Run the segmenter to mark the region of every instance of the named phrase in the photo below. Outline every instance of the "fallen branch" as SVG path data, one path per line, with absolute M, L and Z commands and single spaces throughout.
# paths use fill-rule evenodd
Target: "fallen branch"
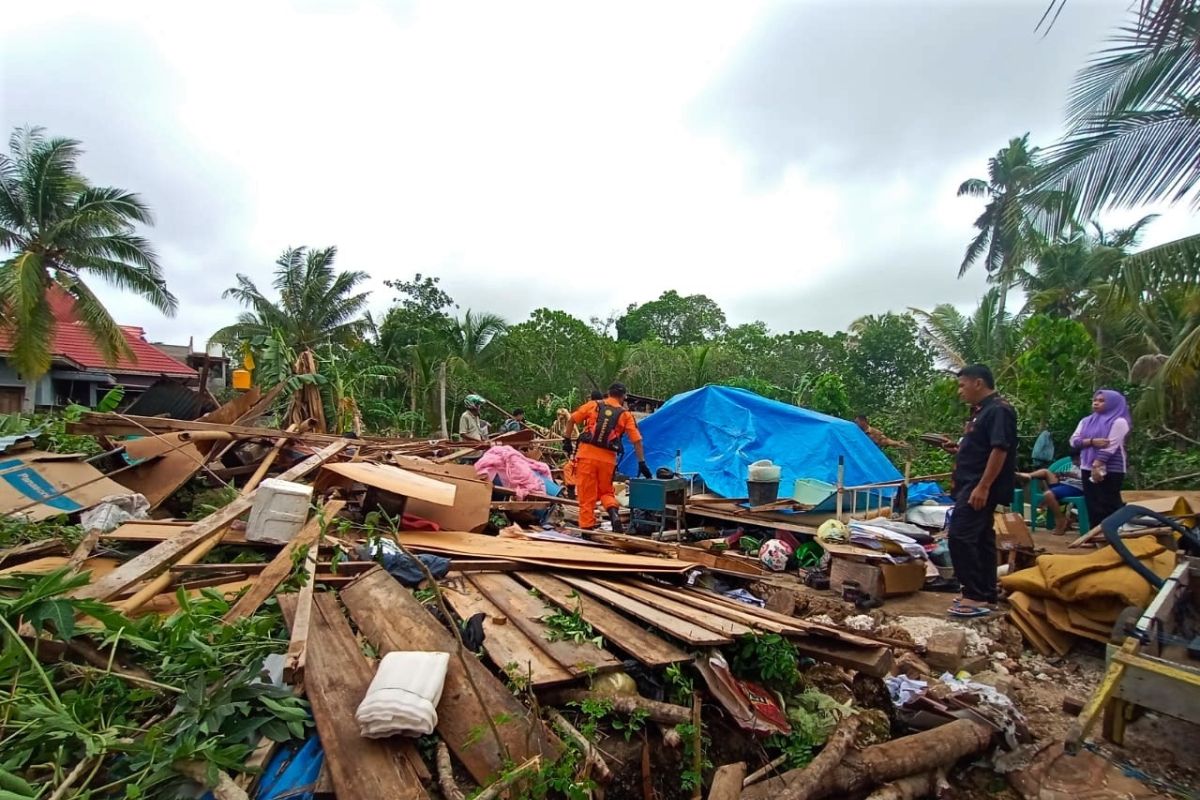
M 494 800 L 510 786 L 528 773 L 540 767 L 540 756 L 534 756 L 508 773 L 502 778 L 489 786 L 474 798 L 474 800 Z
M 438 780 L 444 800 L 464 800 L 464 796 L 454 778 L 448 747 L 444 741 L 439 739 L 437 743 L 436 760 Z
M 849 753 L 822 784 L 812 800 L 833 796 L 848 796 L 909 776 L 951 766 L 962 758 L 985 751 L 991 744 L 992 733 L 990 729 L 969 720 L 960 719 L 933 729 L 872 746 L 858 753 Z M 749 787 L 743 793 L 744 800 L 779 800 L 790 785 L 795 784 L 805 770 L 793 770 Z
M 810 800 L 817 796 L 823 796 L 828 793 L 824 790 L 835 767 L 843 761 L 847 751 L 853 743 L 862 719 L 858 714 L 843 718 L 821 751 L 795 778 L 779 796 L 777 800 Z
M 789 757 L 786 753 L 779 756 L 746 777 L 743 782 L 743 787 L 747 787 L 762 780 L 788 760 Z
M 217 770 L 217 779 L 215 785 L 209 786 L 208 779 L 208 765 L 200 761 L 182 761 L 173 763 L 173 768 L 178 772 L 196 782 L 211 789 L 215 800 L 249 800 L 247 793 L 239 787 L 227 773 L 221 770 Z
M 668 725 L 684 724 L 691 720 L 691 709 L 687 707 L 656 701 L 636 695 L 627 695 L 578 689 L 559 689 L 542 693 L 542 703 L 556 705 L 591 701 L 610 704 L 613 710 L 625 714 L 632 714 L 638 711 L 646 712 L 650 720 Z
M 701 701 L 699 692 L 693 692 L 692 715 L 692 722 L 694 729 L 694 740 L 692 746 L 692 751 L 693 762 L 692 767 L 695 778 L 692 794 L 693 800 L 700 800 L 702 787 L 703 747 Z
M 941 782 L 944 778 L 944 772 L 940 770 L 934 770 L 929 772 L 903 777 L 879 787 L 868 796 L 865 800 L 920 800 L 925 797 L 937 794 Z
M 585 761 L 593 766 L 598 780 L 603 783 L 608 783 L 612 778 L 612 772 L 594 744 L 561 715 L 557 710 L 549 709 L 548 714 L 551 721 L 566 735 L 579 745 L 585 757 Z
M 87 769 L 92 766 L 93 758 L 85 758 L 79 762 L 57 787 L 52 794 L 47 797 L 47 800 L 62 800 L 74 784 Z

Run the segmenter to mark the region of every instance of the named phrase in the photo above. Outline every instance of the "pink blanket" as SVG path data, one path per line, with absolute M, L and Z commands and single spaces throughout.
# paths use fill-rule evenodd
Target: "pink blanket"
M 549 478 L 551 474 L 550 469 L 545 463 L 531 459 L 510 446 L 496 446 L 487 450 L 475 465 L 476 472 L 493 481 L 498 474 L 501 479 L 501 485 L 514 490 L 517 498 L 522 499 L 533 493 L 544 493 L 545 485 L 542 476 Z

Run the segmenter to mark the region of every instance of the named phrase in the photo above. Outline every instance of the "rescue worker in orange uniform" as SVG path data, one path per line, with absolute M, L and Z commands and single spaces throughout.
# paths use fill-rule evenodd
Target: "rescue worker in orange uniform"
M 645 461 L 642 439 L 633 416 L 623 405 L 627 392 L 626 387 L 618 382 L 609 387 L 608 395 L 604 400 L 587 402 L 570 415 L 564 436 L 564 451 L 570 456 L 573 450 L 571 438 L 577 425 L 582 429 L 578 439 L 577 465 L 575 478 L 579 508 L 579 526 L 584 529 L 596 528 L 595 504 L 598 499 L 605 509 L 615 532 L 621 532 L 618 510 L 619 505 L 614 495 L 613 480 L 616 464 L 616 455 L 621 443 L 622 436 L 627 436 L 633 445 L 638 462 L 639 477 L 651 478 L 651 473 Z

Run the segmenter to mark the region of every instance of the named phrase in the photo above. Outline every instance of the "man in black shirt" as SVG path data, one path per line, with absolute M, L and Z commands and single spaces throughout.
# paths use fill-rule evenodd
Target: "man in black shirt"
M 948 543 L 952 562 L 963 593 L 950 609 L 951 615 L 969 617 L 985 616 L 997 600 L 996 547 L 993 513 L 996 506 L 1009 504 L 1012 500 L 1015 477 L 1017 442 L 1017 417 L 1014 408 L 996 392 L 993 375 L 986 366 L 975 364 L 966 367 L 958 373 L 958 394 L 971 408 L 971 417 L 958 444 L 947 448 L 956 454 L 951 490 L 956 502 L 949 521 Z

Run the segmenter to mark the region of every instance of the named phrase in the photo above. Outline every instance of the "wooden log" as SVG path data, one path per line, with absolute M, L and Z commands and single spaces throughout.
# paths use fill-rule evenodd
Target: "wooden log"
M 960 719 L 930 730 L 869 747 L 859 753 L 848 754 L 842 764 L 838 765 L 822 785 L 820 793 L 813 795 L 813 800 L 819 800 L 824 797 L 853 795 L 899 778 L 951 766 L 962 758 L 985 751 L 991 745 L 991 730 L 970 720 Z M 793 770 L 743 789 L 743 800 L 779 800 L 789 785 L 796 781 L 803 770 Z
M 256 492 L 236 499 L 228 505 L 182 531 L 176 536 L 153 547 L 132 559 L 100 580 L 76 590 L 72 596 L 78 599 L 108 600 L 136 581 L 152 576 L 165 569 L 196 544 L 209 537 L 219 535 L 223 528 L 251 508 Z M 309 473 L 348 445 L 347 440 L 339 440 L 280 475 L 283 480 L 295 480 Z
M 937 793 L 942 776 L 940 771 L 936 770 L 904 777 L 878 787 L 865 800 L 919 800 Z
M 550 690 L 539 694 L 542 704 L 561 705 L 574 702 L 595 701 L 610 703 L 613 710 L 625 714 L 641 711 L 647 712 L 651 720 L 671 725 L 687 723 L 691 718 L 691 708 L 658 701 L 635 695 L 625 695 L 597 692 L 580 689 L 563 688 Z
M 299 548 L 316 542 L 320 535 L 322 519 L 331 520 L 345 507 L 345 500 L 332 500 L 310 519 L 303 529 L 277 553 L 275 557 L 261 572 L 251 589 L 241 596 L 224 616 L 221 621 L 227 624 L 241 618 L 252 615 L 275 591 L 282 582 L 290 575 L 293 569 L 293 553 Z
M 99 528 L 95 528 L 88 531 L 73 552 L 68 561 L 67 568 L 73 572 L 78 570 L 79 566 L 88 558 L 98 541 L 102 532 Z
M 742 787 L 746 774 L 747 768 L 746 761 L 723 765 L 718 768 L 714 775 L 708 796 L 708 800 L 739 800 L 742 793 Z
M 810 800 L 815 796 L 829 794 L 825 787 L 835 767 L 841 763 L 847 751 L 853 743 L 862 719 L 860 715 L 852 715 L 841 720 L 823 748 L 809 764 L 798 772 L 794 779 L 778 797 L 779 800 Z

